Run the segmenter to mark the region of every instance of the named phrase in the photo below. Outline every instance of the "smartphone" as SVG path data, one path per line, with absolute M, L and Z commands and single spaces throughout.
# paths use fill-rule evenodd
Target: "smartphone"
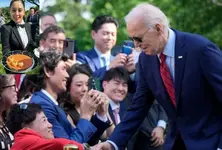
M 92 89 L 96 90 L 101 91 L 100 84 L 100 80 L 94 77 L 90 77 L 88 80 L 88 91 Z
M 134 48 L 135 47 L 133 42 L 129 40 L 125 40 L 123 43 L 122 49 L 122 53 L 127 54 L 125 55 L 130 55 L 132 52 L 132 48 Z
M 75 54 L 75 40 L 67 39 L 64 41 L 64 49 L 63 53 L 67 54 L 69 57 L 70 58 L 72 58 L 73 54 L 74 52 Z

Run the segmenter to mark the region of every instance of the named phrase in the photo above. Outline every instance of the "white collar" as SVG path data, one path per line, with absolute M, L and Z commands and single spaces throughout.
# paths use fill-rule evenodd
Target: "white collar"
M 109 99 L 110 105 L 112 110 L 115 110 L 116 108 L 120 108 L 120 104 L 118 103 L 117 105 L 113 100 Z
M 94 48 L 96 52 L 99 57 L 99 58 L 104 57 L 109 60 L 111 55 L 111 51 L 109 51 L 105 53 L 104 54 L 99 51 L 96 47 L 95 45 Z
M 167 56 L 167 57 L 171 57 L 174 58 L 175 56 L 175 44 L 176 36 L 173 30 L 169 28 L 168 33 L 169 33 L 169 37 L 163 51 L 163 54 Z M 159 58 L 160 55 L 161 54 L 157 54 Z
M 48 96 L 51 101 L 56 105 L 58 105 L 58 103 L 46 90 L 42 89 L 41 88 L 41 92 L 42 92 L 47 96 Z

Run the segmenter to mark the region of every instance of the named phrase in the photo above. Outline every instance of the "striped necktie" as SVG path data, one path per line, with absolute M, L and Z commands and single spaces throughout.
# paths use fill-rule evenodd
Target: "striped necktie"
M 164 82 L 164 87 L 165 87 L 171 101 L 176 108 L 176 104 L 175 91 L 174 84 L 173 84 L 171 76 L 169 70 L 165 61 L 166 59 L 166 55 L 165 55 L 161 53 L 160 56 L 161 63 L 160 66 L 160 73 L 162 78 L 163 84 Z

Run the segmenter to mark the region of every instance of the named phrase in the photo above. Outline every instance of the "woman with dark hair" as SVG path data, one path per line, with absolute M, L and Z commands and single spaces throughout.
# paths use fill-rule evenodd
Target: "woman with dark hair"
M 66 112 L 70 115 L 72 120 L 75 125 L 77 125 L 78 120 L 80 119 L 80 103 L 83 98 L 83 97 L 88 91 L 88 80 L 91 75 L 92 77 L 92 72 L 88 65 L 84 64 L 78 65 L 80 64 L 74 64 L 68 71 L 69 77 L 67 81 L 67 92 L 63 93 L 63 99 L 61 103 L 62 106 Z
M 79 150 L 83 150 L 83 146 L 79 143 L 72 140 L 69 140 L 61 138 L 54 138 L 54 136 L 52 130 L 52 126 L 48 121 L 40 105 L 36 104 L 26 103 L 24 103 L 19 105 L 17 104 L 13 106 L 12 106 L 11 110 L 7 119 L 7 125 L 11 133 L 14 134 L 15 140 L 14 144 L 11 148 L 11 150 L 50 150 L 62 150 L 64 146 L 68 144 L 72 144 L 78 146 Z
M 7 113 L 12 105 L 16 103 L 17 103 L 17 93 L 15 83 L 14 75 L 0 75 L 0 144 L 0 149 L 3 150 L 9 150 L 12 145 L 14 141 L 14 137 L 13 136 L 9 131 L 5 124 L 7 115 Z
M 37 47 L 31 35 L 31 28 L 29 23 L 25 23 L 23 19 L 25 14 L 25 5 L 23 0 L 13 0 L 10 2 L 10 6 L 9 8 L 10 12 L 11 20 L 10 22 L 2 26 L 1 41 L 2 39 L 2 51 L 3 55 L 10 51 L 19 50 L 28 51 L 28 49 L 31 53 L 35 47 Z
M 72 121 L 73 121 L 74 125 L 77 125 L 81 115 L 81 105 L 84 101 L 85 100 L 84 96 L 88 91 L 88 81 L 91 76 L 92 76 L 92 72 L 88 65 L 86 64 L 74 64 L 68 71 L 69 77 L 67 81 L 67 92 L 63 93 L 64 95 L 61 97 L 65 98 L 61 101 L 61 105 L 64 109 L 66 113 L 70 116 Z M 108 106 L 109 102 L 107 98 L 105 94 L 101 92 L 103 95 L 104 99 L 105 99 L 108 101 L 104 101 L 107 103 L 104 106 L 106 107 L 103 112 L 105 112 L 108 119 L 112 122 L 108 113 Z M 97 143 L 99 139 L 96 140 L 92 138 L 91 139 L 88 143 L 91 145 L 93 145 Z M 101 106 L 97 108 L 97 113 L 101 110 Z M 91 120 L 92 123 L 95 124 L 97 124 L 96 123 Z M 111 127 L 113 124 L 114 123 L 111 123 Z

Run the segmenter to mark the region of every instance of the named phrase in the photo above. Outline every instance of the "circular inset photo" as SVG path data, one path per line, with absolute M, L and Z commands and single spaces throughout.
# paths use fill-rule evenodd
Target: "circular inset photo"
M 33 67 L 35 63 L 35 61 L 31 53 L 26 51 L 14 50 L 16 51 L 11 51 L 7 53 L 3 56 L 2 63 L 5 69 L 13 73 L 25 73 L 31 70 L 32 70 Z

